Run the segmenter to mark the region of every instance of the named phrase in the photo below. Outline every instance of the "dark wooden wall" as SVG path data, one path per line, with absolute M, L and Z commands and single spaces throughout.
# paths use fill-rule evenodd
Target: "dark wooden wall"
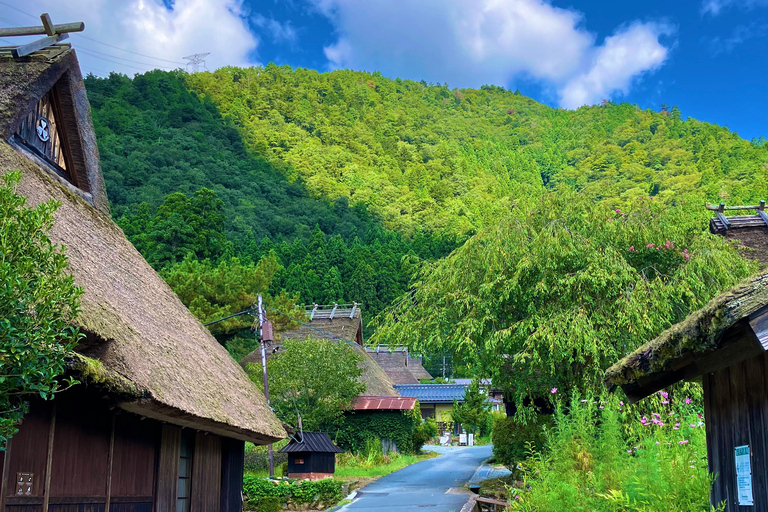
M 766 375 L 768 368 L 768 355 L 762 354 L 742 362 L 703 376 L 709 471 L 718 475 L 713 487 L 711 498 L 713 504 L 717 505 L 722 501 L 727 501 L 726 512 L 768 512 L 768 379 Z M 752 483 L 754 506 L 738 506 L 734 448 L 743 445 L 749 445 L 751 450 Z
M 0 493 L 1 510 L 7 512 L 108 512 L 152 512 L 157 443 L 159 439 L 160 424 L 152 420 L 142 421 L 136 416 L 111 410 L 105 400 L 87 394 L 70 392 L 62 395 L 51 402 L 35 401 L 8 446 L 7 459 L 4 463 Z M 17 496 L 15 483 L 16 473 L 34 473 L 31 495 Z
M 288 473 L 334 473 L 335 469 L 335 454 L 330 453 L 297 452 L 299 453 L 288 453 Z M 299 465 L 295 463 L 295 459 L 303 459 L 304 463 Z
M 176 512 L 180 446 L 183 433 L 194 440 L 190 512 L 241 512 L 244 457 L 244 442 L 199 431 L 184 429 L 113 409 L 101 397 L 83 393 L 67 392 L 52 401 L 34 401 L 19 430 L 9 443 L 7 454 L 0 454 L 2 477 L 0 485 L 0 512 Z M 31 495 L 15 496 L 16 473 L 34 473 Z

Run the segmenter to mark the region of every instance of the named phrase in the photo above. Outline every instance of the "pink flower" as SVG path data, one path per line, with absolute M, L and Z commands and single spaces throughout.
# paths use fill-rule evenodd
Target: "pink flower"
M 691 403 L 691 399 L 689 398 L 685 398 L 684 403 L 687 405 Z
M 668 399 L 668 393 L 664 391 L 660 391 L 658 392 L 664 399 Z
M 665 400 L 661 401 L 662 406 L 663 405 L 666 405 L 670 403 L 668 402 L 670 401 Z
M 604 409 L 604 406 L 600 405 L 602 406 L 599 406 L 599 409 Z
M 558 390 L 556 387 L 553 387 L 551 390 L 551 394 L 556 394 Z
M 583 399 L 582 398 L 581 403 L 585 403 L 589 401 L 587 399 Z
M 631 451 L 633 450 L 629 449 L 628 448 L 627 453 L 631 453 L 630 454 L 633 452 Z
M 615 211 L 617 213 L 621 213 L 621 211 L 618 207 Z
M 687 444 L 690 442 L 687 440 L 682 440 L 681 442 L 680 440 L 678 444 L 682 445 Z
M 620 401 L 620 406 L 624 406 L 624 405 L 623 401 Z
M 642 425 L 646 425 L 648 421 L 647 419 L 648 418 L 644 416 L 640 421 Z
M 650 248 L 654 247 L 655 244 L 654 243 L 650 243 L 646 245 L 646 248 Z
M 652 412 L 652 415 L 657 417 L 660 418 L 660 414 L 654 412 L 653 414 Z
M 696 428 L 696 425 L 694 424 L 689 424 L 689 427 L 694 428 Z
M 655 442 L 655 445 L 660 445 L 660 442 Z
M 635 252 L 635 250 L 634 246 L 632 246 L 629 248 L 629 252 Z

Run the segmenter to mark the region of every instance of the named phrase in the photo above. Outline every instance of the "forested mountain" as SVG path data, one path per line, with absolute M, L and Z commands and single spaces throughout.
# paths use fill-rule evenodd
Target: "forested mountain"
M 525 219 L 548 195 L 574 190 L 582 200 L 601 203 L 602 211 L 630 208 L 652 195 L 656 204 L 669 205 L 755 201 L 768 196 L 768 146 L 762 141 L 747 142 L 720 126 L 682 118 L 677 108 L 654 112 L 626 104 L 606 104 L 571 111 L 547 107 L 517 93 L 491 86 L 473 90 L 384 78 L 381 74 L 345 71 L 327 73 L 269 65 L 263 68 L 224 68 L 210 74 L 154 71 L 130 79 L 120 75 L 86 79 L 113 214 L 134 244 L 163 274 L 203 321 L 238 311 L 259 291 L 268 293 L 287 309 L 295 304 L 363 301 L 368 320 L 405 291 L 423 264 L 445 257 L 471 234 L 497 226 L 504 218 Z M 227 275 L 253 271 L 270 257 L 268 277 L 259 281 L 265 290 L 248 289 Z M 220 331 L 223 340 L 245 325 L 235 324 Z M 218 293 L 225 282 L 236 290 L 226 294 Z M 198 266 L 192 260 L 209 260 Z

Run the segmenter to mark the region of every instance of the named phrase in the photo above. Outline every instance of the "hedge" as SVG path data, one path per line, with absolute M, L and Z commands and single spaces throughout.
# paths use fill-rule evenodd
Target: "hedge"
M 538 415 L 535 422 L 530 422 L 524 425 L 517 422 L 511 417 L 505 417 L 499 418 L 494 422 L 492 435 L 493 455 L 495 459 L 510 468 L 527 457 L 527 443 L 531 443 L 534 449 L 539 450 L 543 447 L 544 439 L 544 427 L 550 428 L 553 423 L 552 415 Z
M 375 438 L 382 439 L 387 439 L 395 442 L 400 453 L 414 453 L 414 435 L 421 422 L 420 411 L 417 407 L 415 411 L 358 411 L 348 412 L 345 416 L 343 424 L 339 427 L 334 436 L 335 443 L 344 450 L 359 453 L 365 450 L 366 440 Z
M 300 505 L 308 505 L 314 507 L 319 505 L 330 506 L 341 500 L 343 480 L 327 479 L 317 481 L 295 480 L 271 480 L 264 478 L 244 476 L 243 492 L 248 502 L 247 510 L 255 510 L 261 512 L 272 512 L 277 503 L 279 511 L 285 503 Z

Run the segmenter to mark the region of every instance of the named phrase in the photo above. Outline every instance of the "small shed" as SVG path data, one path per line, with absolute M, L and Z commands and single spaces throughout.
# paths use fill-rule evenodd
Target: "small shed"
M 317 480 L 333 477 L 335 470 L 335 454 L 344 452 L 334 444 L 325 432 L 303 432 L 296 435 L 279 453 L 288 453 L 288 477 L 300 479 Z
M 749 505 L 754 512 L 768 512 L 768 271 L 747 280 L 712 300 L 703 308 L 633 352 L 607 370 L 606 381 L 610 386 L 621 386 L 631 401 L 637 401 L 679 381 L 700 379 L 703 385 L 709 472 L 716 475 L 710 498 L 713 505 L 727 501 L 726 512 L 735 512 Z

